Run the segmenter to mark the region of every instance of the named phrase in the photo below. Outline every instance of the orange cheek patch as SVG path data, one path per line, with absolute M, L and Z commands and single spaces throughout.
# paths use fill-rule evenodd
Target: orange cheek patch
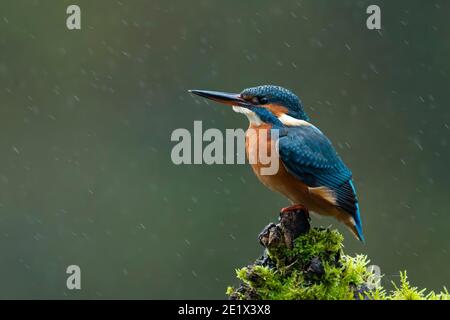
M 269 110 L 276 116 L 278 117 L 284 114 L 286 114 L 288 113 L 288 109 L 286 107 L 276 104 L 269 104 L 264 106 L 265 107 Z

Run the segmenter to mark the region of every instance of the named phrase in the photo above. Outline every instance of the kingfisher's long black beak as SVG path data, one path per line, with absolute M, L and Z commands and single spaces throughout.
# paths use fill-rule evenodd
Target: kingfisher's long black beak
M 189 92 L 208 99 L 224 104 L 238 106 L 249 106 L 249 103 L 246 101 L 238 94 L 229 93 L 212 91 L 200 90 L 188 90 Z

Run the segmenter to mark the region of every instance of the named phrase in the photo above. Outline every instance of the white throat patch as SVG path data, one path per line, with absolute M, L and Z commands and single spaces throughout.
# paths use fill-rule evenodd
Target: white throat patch
M 240 113 L 246 115 L 249 120 L 250 124 L 255 126 L 259 126 L 263 124 L 263 123 L 256 113 L 252 111 L 247 108 L 237 106 L 233 106 L 233 111 L 237 112 L 235 113 Z
M 297 126 L 312 125 L 308 122 L 303 120 L 297 119 L 286 114 L 283 114 L 277 118 L 285 125 L 288 126 Z

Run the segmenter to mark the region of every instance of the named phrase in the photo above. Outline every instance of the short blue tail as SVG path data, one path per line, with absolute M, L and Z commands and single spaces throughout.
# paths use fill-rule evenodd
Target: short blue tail
M 362 224 L 360 215 L 360 211 L 358 202 L 355 203 L 356 209 L 356 211 L 354 216 L 355 226 L 359 240 L 365 243 L 365 240 L 362 229 Z M 353 183 L 350 179 L 349 183 L 352 188 L 355 195 L 356 198 L 356 191 Z

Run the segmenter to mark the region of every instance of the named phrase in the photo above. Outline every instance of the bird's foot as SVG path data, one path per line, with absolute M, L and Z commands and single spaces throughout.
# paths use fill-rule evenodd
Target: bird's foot
M 296 204 L 291 206 L 282 208 L 280 212 L 281 214 L 285 214 L 289 212 L 303 212 L 310 221 L 310 219 L 309 210 L 304 206 L 300 204 Z

